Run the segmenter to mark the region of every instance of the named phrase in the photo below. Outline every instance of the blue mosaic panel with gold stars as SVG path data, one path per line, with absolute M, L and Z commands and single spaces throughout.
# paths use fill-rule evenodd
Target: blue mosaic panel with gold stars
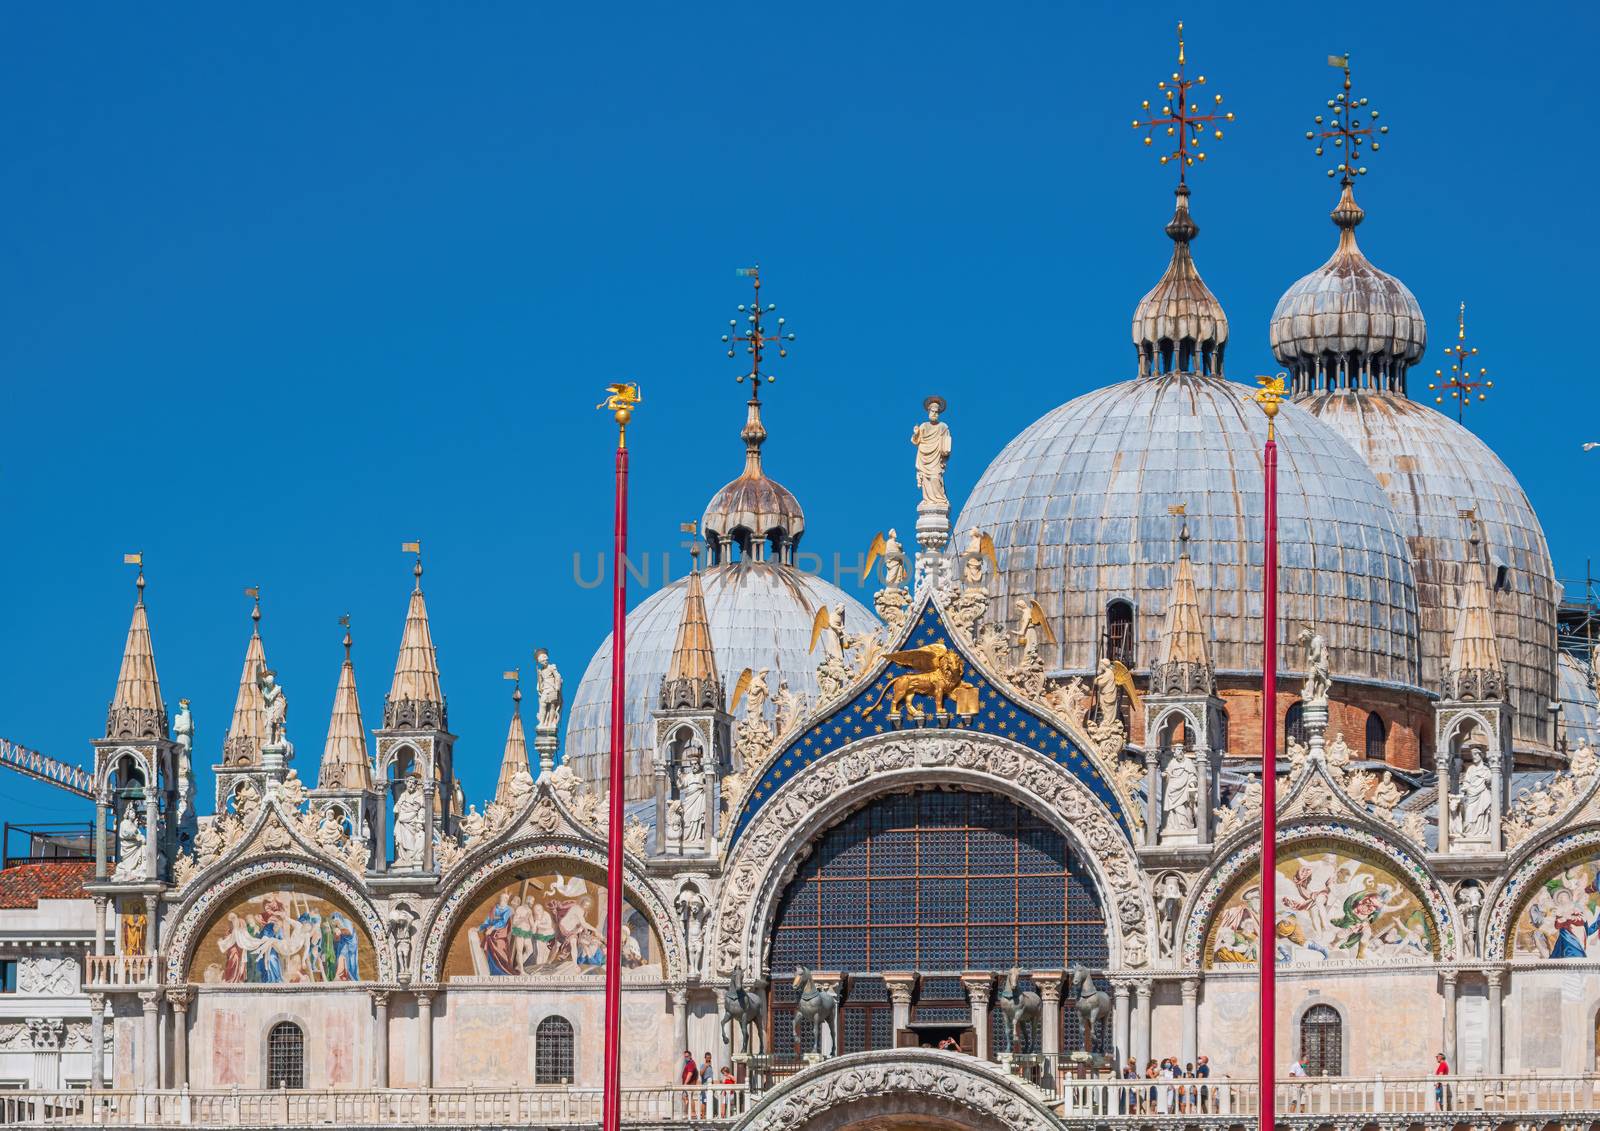
M 860 739 L 892 731 L 920 732 L 938 730 L 955 734 L 972 731 L 1003 736 L 1056 761 L 1087 786 L 1103 802 L 1131 838 L 1132 833 L 1113 788 L 1094 763 L 1065 732 L 993 684 L 969 662 L 962 679 L 977 691 L 978 710 L 969 718 L 954 713 L 942 721 L 935 719 L 927 697 L 916 699 L 926 718 L 891 720 L 886 686 L 909 669 L 888 661 L 875 679 L 854 697 L 833 709 L 787 745 L 753 786 L 736 818 L 732 839 L 735 843 L 757 811 L 777 790 L 815 760 Z M 938 643 L 967 657 L 931 602 L 926 603 L 912 633 L 897 650 L 913 650 Z

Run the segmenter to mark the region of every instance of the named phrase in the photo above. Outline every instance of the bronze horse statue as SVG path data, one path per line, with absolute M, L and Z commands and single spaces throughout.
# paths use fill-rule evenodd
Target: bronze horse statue
M 723 1040 L 733 1049 L 731 1026 L 738 1024 L 741 1034 L 741 1043 L 745 1054 L 751 1054 L 752 1029 L 758 1046 L 757 1055 L 764 1053 L 764 1038 L 766 1007 L 765 981 L 753 979 L 750 989 L 744 989 L 742 967 L 734 966 L 729 985 L 723 994 L 723 1013 L 722 1028 Z
M 1007 976 L 997 995 L 998 1006 L 1007 1023 L 1001 1028 L 1006 1038 L 1005 1047 L 1002 1052 L 1010 1054 L 1027 1047 L 1028 1041 L 1025 1035 L 1038 1033 L 1042 1008 L 1042 998 L 1036 991 L 1019 989 L 1020 971 L 1014 967 Z

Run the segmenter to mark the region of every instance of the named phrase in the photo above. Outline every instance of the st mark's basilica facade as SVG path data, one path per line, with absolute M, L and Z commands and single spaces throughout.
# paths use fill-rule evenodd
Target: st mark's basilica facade
M 1591 1073 L 1600 1018 L 1600 765 L 1592 747 L 1596 697 L 1588 656 L 1558 649 L 1559 588 L 1537 515 L 1506 464 L 1416 387 L 1428 331 L 1416 298 L 1357 245 L 1363 213 L 1344 177 L 1331 259 L 1287 288 L 1266 330 L 1291 394 L 1280 415 L 1281 653 L 1288 658 L 1275 703 L 1262 702 L 1262 445 L 1266 424 L 1247 386 L 1223 377 L 1230 323 L 1196 268 L 1188 188 L 1179 187 L 1167 270 L 1134 309 L 1129 377 L 1054 407 L 1002 448 L 964 503 L 945 496 L 944 466 L 961 439 L 931 396 L 905 450 L 905 515 L 876 542 L 867 603 L 797 565 L 807 513 L 768 470 L 767 429 L 785 426 L 753 386 L 742 431 L 744 469 L 704 506 L 695 569 L 629 612 L 624 948 L 608 955 L 604 927 L 611 651 L 604 641 L 574 684 L 547 657 L 512 711 L 494 798 L 463 798 L 418 555 L 390 691 L 376 720 L 359 705 L 348 647 L 319 760 L 300 706 L 292 742 L 260 615 L 249 634 L 232 725 L 219 747 L 196 746 L 187 703 L 171 708 L 159 685 L 143 576 L 103 733 L 95 739 L 96 859 L 70 875 L 0 909 L 0 948 L 16 963 L 17 1007 L 1 1001 L 0 1074 L 14 1087 L 143 1091 L 593 1089 L 601 1080 L 603 974 L 621 972 L 623 1085 L 644 1090 L 679 1081 L 684 1051 L 734 1067 L 752 1125 L 799 1125 L 871 1094 L 899 1095 L 889 1112 L 982 1125 L 1045 1126 L 1050 1105 L 1013 1082 L 1168 1056 L 1243 1081 L 1256 1072 L 1255 963 L 1267 953 L 1279 964 L 1279 1061 L 1337 1077 L 1425 1076 L 1441 1051 L 1460 1077 Z M 1264 900 L 1258 858 L 1262 718 L 1276 716 L 1280 840 L 1275 895 Z M 192 765 L 213 762 L 215 796 L 197 797 Z

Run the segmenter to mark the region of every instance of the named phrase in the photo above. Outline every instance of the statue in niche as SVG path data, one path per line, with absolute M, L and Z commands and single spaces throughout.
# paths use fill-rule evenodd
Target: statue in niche
M 1161 953 L 1169 955 L 1174 951 L 1177 925 L 1184 894 L 1181 878 L 1175 873 L 1169 873 L 1162 879 L 1157 895 L 1158 924 Z
M 1194 758 L 1188 754 L 1183 746 L 1176 746 L 1166 768 L 1162 794 L 1162 824 L 1160 830 L 1163 834 L 1190 833 L 1196 831 L 1198 822 L 1198 769 Z
M 681 831 L 681 843 L 684 851 L 703 846 L 706 826 L 706 791 L 703 766 L 703 751 L 698 742 L 691 741 L 686 748 L 683 768 L 680 773 L 679 792 Z
M 133 803 L 130 799 L 126 804 L 117 824 L 118 860 L 112 879 L 119 882 L 135 881 L 147 878 L 145 853 L 146 837 Z
M 694 884 L 686 884 L 675 899 L 675 908 L 679 913 L 684 929 L 689 971 L 699 973 L 703 961 L 704 943 L 703 926 L 710 912 L 708 901 Z
M 404 790 L 395 803 L 394 824 L 395 866 L 400 867 L 420 867 L 423 857 L 428 820 L 420 775 L 409 774 Z
M 1468 957 L 1476 958 L 1478 954 L 1478 926 L 1483 903 L 1483 892 L 1477 883 L 1466 882 L 1459 887 L 1456 894 L 1457 905 L 1461 916 L 1463 938 L 1466 944 Z
M 1486 764 L 1481 750 L 1474 748 L 1468 752 L 1466 764 L 1461 775 L 1459 792 L 1449 795 L 1449 821 L 1452 835 L 1464 841 L 1488 841 L 1491 833 L 1493 798 L 1493 776 Z

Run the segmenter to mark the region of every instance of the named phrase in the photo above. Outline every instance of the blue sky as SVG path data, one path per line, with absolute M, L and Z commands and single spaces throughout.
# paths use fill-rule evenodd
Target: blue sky
M 1172 181 L 1128 125 L 1173 62 L 1172 23 L 1187 21 L 1190 61 L 1240 119 L 1193 178 L 1199 266 L 1231 316 L 1230 376 L 1271 371 L 1265 324 L 1278 294 L 1332 252 L 1334 188 L 1302 134 L 1339 82 L 1324 56 L 1349 50 L 1359 86 L 1394 129 L 1359 189 L 1364 250 L 1414 289 L 1431 321 L 1430 374 L 1462 300 L 1498 391 L 1468 422 L 1506 458 L 1541 512 L 1560 574 L 1580 577 L 1594 543 L 1583 518 L 1600 466 L 1578 444 L 1600 436 L 1587 379 L 1568 375 L 1592 353 L 1588 198 L 1598 161 L 1568 122 L 1588 101 L 1597 16 L 1589 6 L 1396 5 L 1337 21 L 1323 7 L 1272 5 L 344 5 L 8 5 L 0 19 L 0 185 L 4 206 L 0 370 L 5 376 L 0 734 L 75 761 L 102 726 L 134 590 L 121 553 L 142 548 L 163 691 L 195 701 L 201 762 L 217 760 L 249 632 L 244 586 L 264 587 L 266 651 L 288 687 L 302 774 L 314 777 L 340 658 L 338 615 L 351 612 L 367 723 L 379 721 L 411 579 L 401 541 L 424 540 L 429 601 L 468 796 L 490 793 L 510 705 L 500 673 L 548 646 L 574 685 L 609 623 L 608 592 L 573 584 L 573 555 L 604 553 L 609 539 L 611 432 L 594 405 L 611 379 L 639 379 L 648 398 L 634 431 L 634 545 L 656 559 L 739 466 L 743 398 L 717 337 L 746 294 L 733 269 L 754 260 L 801 339 L 768 395 L 768 465 L 807 505 L 807 549 L 855 556 L 876 530 L 915 518 L 907 435 L 928 392 L 946 395 L 957 443 L 949 483 L 959 500 L 1009 437 L 1063 399 L 1133 374 L 1128 315 L 1165 265 Z M 13 821 L 83 818 L 84 804 L 8 777 L 0 817 Z

